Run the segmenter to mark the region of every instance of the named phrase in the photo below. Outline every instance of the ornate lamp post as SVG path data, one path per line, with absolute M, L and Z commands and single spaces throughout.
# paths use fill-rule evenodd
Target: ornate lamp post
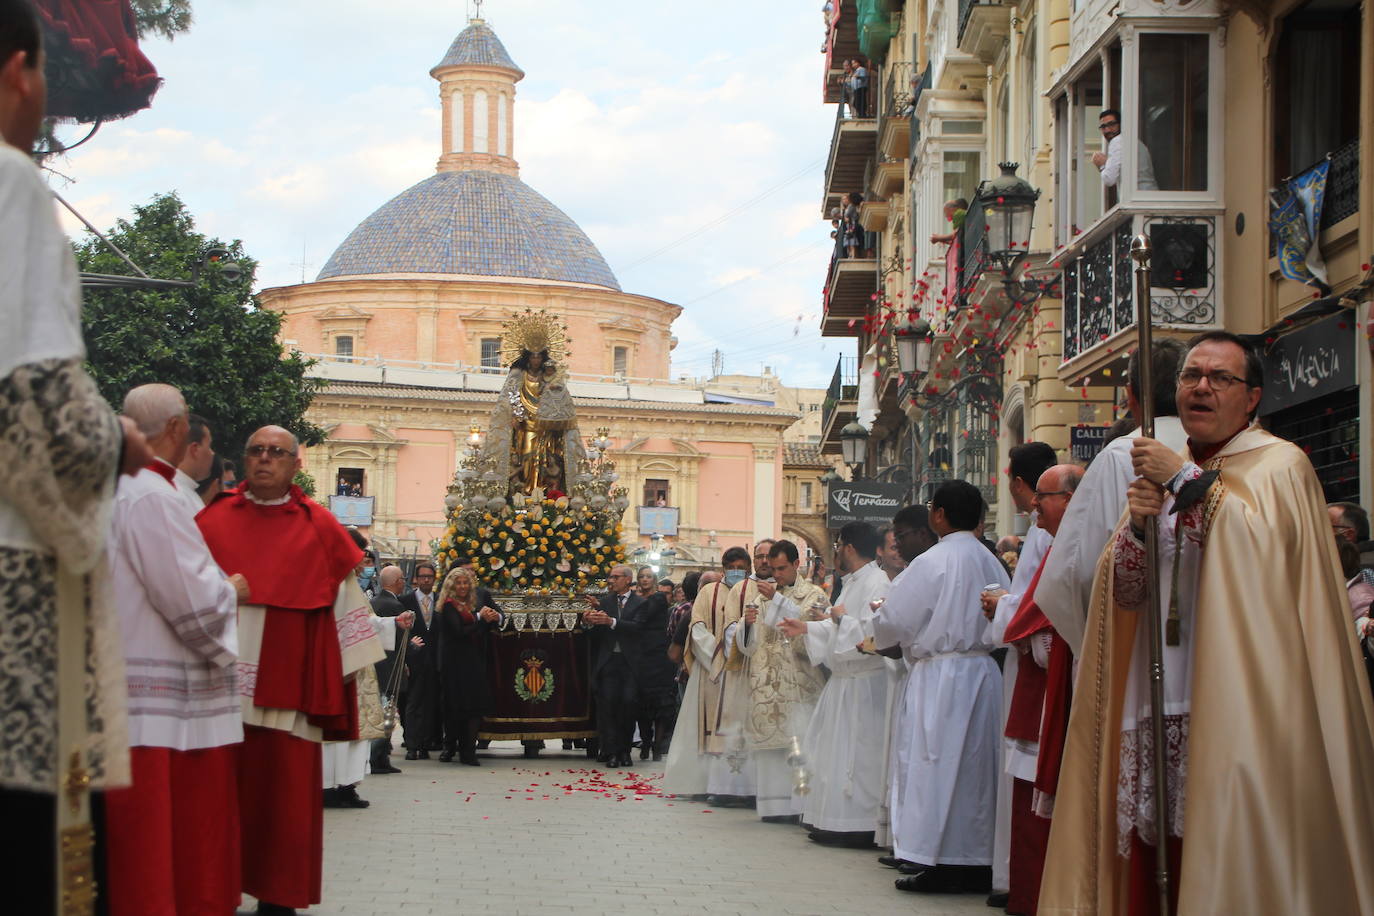
M 976 194 L 981 203 L 986 227 L 986 249 L 988 258 L 996 262 L 1004 277 L 1008 277 L 1029 252 L 1034 209 L 1041 192 L 1015 174 L 1020 163 L 1004 162 L 999 164 L 1002 173 L 999 177 L 982 183 Z
M 929 372 L 933 348 L 932 329 L 930 323 L 923 318 L 913 320 L 909 319 L 893 329 L 896 345 L 899 371 L 904 375 L 924 375 Z
M 848 424 L 841 430 L 839 435 L 844 461 L 853 468 L 863 465 L 866 459 L 866 447 L 871 432 L 856 420 Z

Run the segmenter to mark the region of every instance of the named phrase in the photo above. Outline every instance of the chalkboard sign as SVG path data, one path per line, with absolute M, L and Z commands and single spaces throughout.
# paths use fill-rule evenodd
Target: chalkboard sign
M 1105 445 L 1110 426 L 1078 426 L 1070 428 L 1070 445 L 1071 459 L 1076 462 L 1088 463 L 1092 461 Z
M 1278 338 L 1264 350 L 1264 389 L 1258 413 L 1262 416 L 1355 386 L 1357 382 L 1355 351 L 1355 315 L 1351 312 L 1343 311 Z

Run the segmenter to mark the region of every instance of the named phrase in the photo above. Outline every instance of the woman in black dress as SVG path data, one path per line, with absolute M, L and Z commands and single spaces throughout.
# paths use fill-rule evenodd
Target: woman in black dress
M 444 750 L 438 760 L 451 763 L 456 753 L 463 764 L 477 766 L 476 739 L 482 717 L 491 711 L 492 699 L 486 676 L 487 637 L 489 630 L 500 624 L 499 608 L 485 590 L 478 588 L 470 568 L 460 567 L 448 573 L 439 597 L 440 671 L 441 699 L 444 728 Z

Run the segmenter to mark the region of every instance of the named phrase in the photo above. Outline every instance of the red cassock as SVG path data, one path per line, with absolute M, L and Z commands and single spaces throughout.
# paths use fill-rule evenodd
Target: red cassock
M 1034 793 L 1039 781 L 1035 783 L 1017 778 L 1013 782 L 1008 911 L 1035 916 L 1050 830 L 1050 820 L 1036 815 L 1033 809 Z M 1019 665 L 1005 731 L 1006 737 L 1027 742 L 1039 742 L 1050 671 L 1027 658 Z M 1035 603 L 1034 594 L 1052 547 L 1047 551 L 1004 635 L 1004 642 L 1016 644 L 1053 628 Z M 1037 768 L 1043 757 L 1043 745 L 1038 749 Z
M 297 711 L 323 731 L 324 740 L 353 740 L 358 733 L 354 683 L 345 683 L 334 606 L 340 585 L 355 567 L 362 553 L 331 514 L 293 487 L 288 503 L 267 507 L 248 500 L 241 489 L 221 495 L 196 518 L 213 556 L 227 574 L 243 573 L 252 589 L 248 602 L 267 608 L 252 694 L 255 707 Z M 243 890 L 259 900 L 299 909 L 321 901 L 323 833 L 321 801 L 321 750 L 318 742 L 283 731 L 250 724 L 246 715 L 238 784 Z

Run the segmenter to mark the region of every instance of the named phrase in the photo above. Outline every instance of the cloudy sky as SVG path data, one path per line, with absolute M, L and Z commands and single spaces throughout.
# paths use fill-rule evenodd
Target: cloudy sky
M 830 228 L 819 219 L 821 184 L 835 108 L 822 104 L 821 4 L 799 0 L 739 0 L 735 3 L 647 3 L 642 0 L 487 0 L 482 13 L 527 75 L 518 87 L 515 152 L 523 179 L 570 215 L 597 244 L 626 290 L 682 304 L 673 374 L 705 376 L 714 348 L 723 351 L 726 372 L 755 373 L 771 365 L 788 385 L 825 386 L 843 342 L 819 338 L 818 323 Z M 56 163 L 55 188 L 101 228 L 160 191 L 177 190 L 206 234 L 239 239 L 260 263 L 261 287 L 311 280 L 349 230 L 386 200 L 432 173 L 439 150 L 438 84 L 427 75 L 465 24 L 472 0 L 196 0 L 193 29 L 172 42 L 149 41 L 144 48 L 166 81 L 150 110 L 102 129 L 93 141 Z

